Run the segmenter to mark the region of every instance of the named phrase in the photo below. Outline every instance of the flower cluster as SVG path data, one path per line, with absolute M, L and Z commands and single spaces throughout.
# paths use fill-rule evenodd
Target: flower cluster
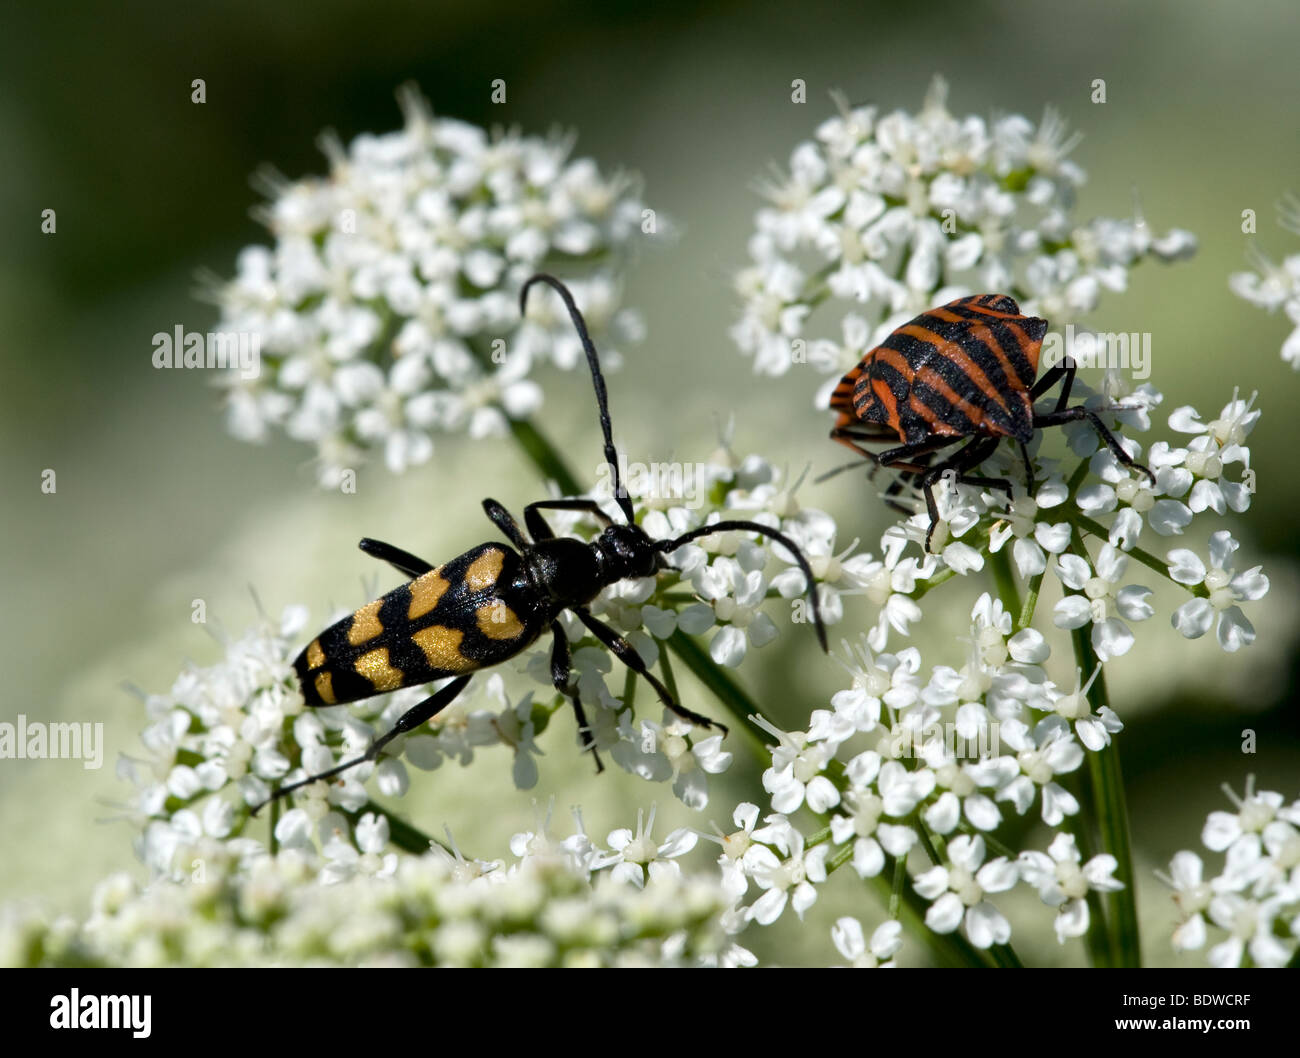
M 853 683 L 809 716 L 806 730 L 786 731 L 760 720 L 776 741 L 763 782 L 771 803 L 761 828 L 757 806 L 747 806 L 741 839 L 733 834 L 722 859 L 737 904 L 729 919 L 732 928 L 775 922 L 788 905 L 802 917 L 833 869 L 846 863 L 864 879 L 890 876 L 890 865 L 915 864 L 914 850 L 926 849 L 932 863 L 911 880 L 928 926 L 940 934 L 962 929 L 967 941 L 980 950 L 1008 942 L 1011 926 L 994 898 L 1022 881 L 1054 910 L 1058 938 L 1082 937 L 1089 929 L 1088 893 L 1118 890 L 1115 858 L 1104 853 L 1082 863 L 1068 824 L 1081 811 L 1069 779 L 1089 754 L 1103 751 L 1124 725 L 1109 705 L 1094 706 L 1092 690 L 1104 664 L 1131 651 L 1136 640 L 1132 625 L 1154 616 L 1150 586 L 1129 581 L 1135 563 L 1192 595 L 1170 613 L 1171 624 L 1188 639 L 1216 630 L 1220 647 L 1231 652 L 1251 643 L 1256 635 L 1240 604 L 1262 598 L 1270 585 L 1258 566 L 1238 573 L 1232 559 L 1239 545 L 1225 529 L 1210 535 L 1208 562 L 1189 548 L 1172 548 L 1164 561 L 1140 546 L 1148 533 L 1160 538 L 1184 533 L 1196 515 L 1248 509 L 1253 489 L 1246 438 L 1259 413 L 1237 396 L 1208 424 L 1189 406 L 1170 415 L 1170 429 L 1194 436 L 1184 448 L 1158 441 L 1149 451 L 1156 484 L 1131 476 L 1090 430 L 1070 434 L 1077 467 L 1035 457 L 1038 490 L 1009 501 L 1000 490 L 956 485 L 939 498 L 943 529 L 935 537 L 938 555 L 920 550 L 930 519 L 923 510 L 884 533 L 881 559 L 855 556 L 828 582 L 848 575 L 877 608 L 877 623 L 844 662 Z M 919 600 L 945 579 L 990 566 L 1001 566 L 1010 596 L 982 595 L 974 607 L 963 661 L 924 668 L 917 648 L 889 645 L 924 617 Z M 1085 633 L 1089 653 L 1076 651 L 1076 680 L 1061 686 L 1047 675 L 1051 643 L 1031 622 L 1049 569 L 1064 588 L 1050 615 L 1056 628 Z M 1057 833 L 1046 851 L 990 853 L 1005 818 L 1033 813 Z M 1148 386 L 1117 413 L 1145 429 L 1160 395 Z M 805 808 L 817 818 L 815 833 L 797 827 L 792 815 Z M 1029 596 L 1013 605 L 1017 572 Z M 1236 463 L 1247 483 L 1224 476 Z M 1125 437 L 1127 451 L 1142 451 Z
M 549 814 L 510 841 L 511 860 L 474 859 L 424 836 L 370 799 L 404 795 L 415 769 L 472 764 L 479 749 L 506 748 L 520 789 L 538 782 L 539 739 L 568 701 L 554 687 L 549 641 L 483 673 L 430 723 L 389 743 L 379 759 L 305 786 L 255 821 L 249 811 L 279 787 L 358 757 L 430 690 L 417 686 L 346 705 L 306 709 L 291 660 L 316 626 L 300 606 L 228 643 L 217 665 L 186 668 L 167 694 L 147 695 L 143 753 L 121 761 L 149 884 L 109 878 L 84 924 L 10 909 L 0 914 L 0 962 L 13 964 L 754 965 L 745 934 L 812 911 L 836 874 L 878 890 L 891 906 L 884 922 L 841 916 L 829 931 L 834 950 L 853 967 L 892 967 L 909 921 L 932 950 L 974 965 L 1013 965 L 1010 895 L 1035 897 L 1058 940 L 1137 959 L 1116 923 L 1135 911 L 1126 842 L 1116 839 L 1115 745 L 1125 728 L 1104 678 L 1159 611 L 1188 640 L 1210 635 L 1229 653 L 1255 640 L 1247 609 L 1270 589 L 1259 565 L 1241 570 L 1224 516 L 1249 510 L 1255 489 L 1248 438 L 1261 413 L 1237 392 L 1213 419 L 1181 406 L 1163 418 L 1171 434 L 1144 443 L 1163 395 L 1108 370 L 1095 390 L 1077 381 L 1073 398 L 1107 426 L 1124 459 L 1087 420 L 990 454 L 975 482 L 943 479 L 934 488 L 937 522 L 915 488 L 890 494 L 905 514 L 866 552 L 767 459 L 720 448 L 676 477 L 628 486 L 638 525 L 660 542 L 740 519 L 784 534 L 809 563 L 753 530 L 711 532 L 676 548 L 653 577 L 616 582 L 588 607 L 674 689 L 677 660 L 715 689 L 733 724 L 752 720 L 771 738 L 760 785 L 730 812 L 733 830 L 706 836 L 689 827 L 656 836 L 654 807 L 595 841 L 575 808 L 573 834 L 554 837 Z M 567 158 L 567 145 L 483 133 L 433 116 L 411 95 L 403 132 L 328 147 L 333 178 L 281 188 L 266 215 L 277 245 L 248 251 L 220 296 L 227 327 L 261 334 L 270 374 L 229 383 L 233 431 L 257 438 L 274 426 L 317 446 L 325 482 L 375 446 L 394 470 L 427 459 L 436 430 L 489 434 L 536 408 L 541 393 L 527 375 L 538 360 L 578 363 L 581 349 L 549 297 L 521 322 L 513 299 L 527 274 L 563 261 L 588 271 L 574 289 L 594 327 L 617 327 L 615 272 L 640 227 L 641 205 L 629 185 Z M 974 290 L 1009 292 L 1027 310 L 1065 321 L 1087 312 L 1143 258 L 1179 259 L 1195 247 L 1185 231 L 1154 238 L 1142 220 L 1073 219 L 1074 191 L 1084 180 L 1059 119 L 953 117 L 938 80 L 917 116 L 847 106 L 793 153 L 790 174 L 771 189 L 738 284 L 746 303 L 734 336 L 762 374 L 809 362 L 833 382 L 903 318 Z M 1209 951 L 1214 965 L 1286 963 L 1300 933 L 1300 805 L 1249 787 L 1236 812 L 1211 815 L 1203 842 L 1228 860 L 1221 876 L 1205 883 L 1200 857 L 1180 852 L 1170 871 L 1182 917 L 1176 947 L 1204 947 L 1211 922 L 1230 936 Z M 690 809 L 710 804 L 710 780 L 733 762 L 722 738 L 661 707 L 582 620 L 559 617 L 596 751 L 643 780 L 668 783 Z M 721 672 L 813 616 L 809 591 L 823 620 L 865 629 L 840 658 L 848 686 L 780 725 Z M 988 574 L 995 588 L 955 614 L 964 627 L 921 650 L 917 627 L 943 617 L 925 598 L 949 580 Z M 554 535 L 590 542 L 603 525 L 589 510 L 546 511 Z M 831 300 L 855 302 L 835 341 L 805 334 L 812 311 Z M 700 836 L 717 843 L 716 870 L 692 873 Z M 616 522 L 612 473 L 587 495 Z M 1075 843 L 1095 823 L 1102 847 L 1094 856 Z M 1022 834 L 1041 823 L 1048 835 L 1026 849 Z M 1246 296 L 1286 298 L 1260 282 Z M 1077 780 L 1090 765 L 1090 805 Z M 1103 896 L 1117 913 L 1093 918 Z
M 1288 255 L 1280 265 L 1276 265 L 1256 249 L 1253 244 L 1246 251 L 1256 271 L 1235 273 L 1229 277 L 1229 287 L 1237 296 L 1270 313 L 1282 308 L 1295 328 L 1282 344 L 1280 356 L 1294 368 L 1300 369 L 1300 253 Z M 1280 221 L 1282 226 L 1300 236 L 1300 199 L 1291 194 L 1285 198 L 1280 209 Z
M 226 645 L 225 657 L 212 667 L 187 667 L 168 693 L 145 696 L 150 723 L 142 737 L 143 755 L 122 760 L 118 769 L 137 786 L 132 813 L 142 827 L 138 853 L 156 872 L 172 871 L 177 848 L 204 836 L 234 842 L 249 855 L 261 854 L 263 845 L 246 836 L 250 807 L 265 801 L 274 787 L 356 758 L 429 690 L 415 686 L 348 705 L 305 709 L 291 661 L 311 630 L 306 609 L 294 606 Z M 469 766 L 477 750 L 504 745 L 513 755 L 515 784 L 525 790 L 537 783 L 537 737 L 565 701 L 554 690 L 547 641 L 479 677 L 466 692 L 421 730 L 400 738 L 381 758 L 301 790 L 274 830 L 279 847 L 322 850 L 336 871 L 385 849 L 388 836 L 359 823 L 370 802 L 369 782 L 387 798 L 404 794 L 411 783 L 407 765 L 429 771 L 449 762 Z M 672 566 L 657 577 L 617 583 L 592 602 L 591 610 L 630 641 L 649 665 L 658 665 L 675 633 L 707 637 L 707 650 L 716 664 L 738 665 L 749 649 L 770 643 L 779 628 L 762 606 L 799 608 L 806 623 L 805 581 L 792 556 L 749 532 L 724 532 L 687 544 L 669 556 Z M 701 730 L 662 708 L 662 723 L 626 704 L 624 671 L 614 674 L 612 657 L 581 622 L 566 613 L 560 621 L 569 639 L 575 682 L 585 705 L 596 746 L 628 771 L 652 782 L 670 782 L 681 801 L 698 809 L 708 804 L 708 776 L 724 771 L 732 761 L 720 735 Z M 797 505 L 773 465 L 757 457 L 736 458 L 724 448 L 706 465 L 713 492 L 705 508 L 679 506 L 680 497 L 664 496 L 643 516 L 644 528 L 656 538 L 675 535 L 730 514 L 786 530 L 814 555 L 814 573 L 828 578 L 820 596 L 827 621 L 838 619 L 841 576 L 815 557 L 832 551 L 835 525 L 823 512 Z M 589 516 L 559 512 L 551 519 L 557 532 L 588 536 L 600 528 Z M 533 685 L 520 696 L 507 691 L 519 679 Z
M 260 213 L 275 239 L 273 247 L 250 246 L 239 255 L 236 276 L 213 291 L 222 313 L 218 331 L 256 337 L 261 369 L 252 380 L 233 370 L 226 379 L 230 430 L 238 438 L 261 441 L 274 428 L 316 447 L 321 483 L 331 487 L 369 451 L 378 450 L 394 473 L 429 460 L 435 433 L 453 431 L 479 437 L 504 431 L 508 418 L 527 418 L 542 402 L 541 388 L 528 377 L 539 362 L 567 368 L 582 362 L 580 346 L 559 306 L 539 296 L 521 321 L 517 304 L 521 284 L 532 272 L 554 269 L 566 277 L 594 333 L 633 341 L 641 330 L 635 315 L 618 307 L 621 270 L 643 228 L 656 226 L 630 177 L 604 177 L 591 159 L 570 159 L 571 141 L 486 133 L 477 127 L 433 115 L 413 88 L 400 94 L 406 126 L 388 135 L 360 135 L 347 149 L 330 137 L 322 142 L 331 166 L 329 178 L 271 182 L 272 200 Z M 606 347 L 607 364 L 617 355 Z
M 1253 776 L 1248 778 L 1244 796 L 1239 796 L 1228 786 L 1223 787 L 1236 812 L 1212 811 L 1202 832 L 1202 844 L 1211 852 L 1225 856 L 1221 873 L 1207 880 L 1202 857 L 1193 851 L 1181 851 L 1172 858 L 1168 874 L 1159 875 L 1173 890 L 1180 921 L 1171 938 L 1176 951 L 1200 951 L 1212 937 L 1222 938 L 1207 950 L 1208 963 L 1219 968 L 1241 966 L 1243 962 L 1264 967 L 1280 967 L 1292 962 L 1300 942 L 1300 799 L 1287 804 L 1282 793 L 1255 790 Z
M 1063 783 L 1082 765 L 1087 751 L 1101 750 L 1124 725 L 1108 706 L 1093 712 L 1084 686 L 1060 687 L 1043 668 L 1052 652 L 1043 635 L 1030 627 L 1014 631 L 1012 617 L 986 593 L 972 611 L 967 661 L 959 669 L 941 664 L 922 674 L 920 653 L 912 647 L 895 654 L 874 652 L 864 639 L 843 662 L 853 682 L 832 697 L 830 709 L 813 710 L 807 731 L 783 732 L 764 720 L 763 724 L 778 740 L 763 779 L 773 810 L 758 828 L 759 807 L 747 804 L 735 819 L 742 830 L 726 839 L 722 861 L 738 906 L 754 887 L 756 898 L 733 914 L 733 925 L 773 923 L 789 905 L 801 917 L 815 901 L 830 871 L 847 864 L 864 880 L 887 876 L 889 864 L 907 863 L 914 849 L 942 850 L 940 860 L 912 878 L 915 894 L 926 901 L 925 923 L 939 934 L 961 929 L 977 949 L 1008 942 L 1011 926 L 992 898 L 1024 881 L 1056 912 L 1055 927 L 1060 940 L 1084 935 L 1088 927 L 1087 892 L 1117 889 L 1114 857 L 1100 855 L 1083 864 L 1069 834 L 1060 832 L 1047 851 L 989 856 L 989 843 L 1009 813 L 1021 818 L 1034 811 L 1049 828 L 1062 828 L 1081 807 Z M 819 820 L 816 842 L 792 822 L 792 814 L 805 807 Z
M 159 878 L 142 888 L 125 875 L 112 876 L 96 888 L 91 916 L 83 923 L 66 918 L 50 921 L 34 910 L 7 909 L 0 919 L 0 966 L 265 966 L 269 965 L 460 966 L 675 966 L 716 962 L 723 940 L 715 922 L 725 899 L 716 881 L 688 878 L 677 871 L 654 872 L 642 886 L 622 884 L 612 876 L 592 876 L 590 855 L 573 838 L 561 843 L 525 833 L 515 840 L 521 850 L 514 863 L 469 861 L 436 849 L 422 856 L 405 856 L 385 878 L 360 874 L 332 885 L 316 885 L 311 857 L 292 851 L 243 862 L 228 845 L 204 838 L 187 851 L 194 867 L 182 878 Z
M 759 212 L 749 247 L 750 264 L 736 278 L 744 309 L 732 336 L 760 374 L 780 375 L 802 362 L 831 377 L 816 401 L 824 409 L 830 386 L 896 326 L 929 307 L 969 293 L 1003 292 L 1017 298 L 1023 310 L 1063 325 L 1096 308 L 1103 290 L 1124 290 L 1129 268 L 1146 257 L 1172 261 L 1195 252 L 1195 238 L 1179 228 L 1155 237 L 1141 218 L 1079 221 L 1072 216 L 1075 192 L 1086 174 L 1067 157 L 1077 142 L 1051 109 L 1037 126 L 1021 115 L 956 117 L 946 109 L 947 84 L 936 79 L 918 115 L 846 105 L 791 153 L 790 170 L 765 190 L 770 204 Z M 839 337 L 808 334 L 809 315 L 823 302 L 855 306 L 842 317 Z

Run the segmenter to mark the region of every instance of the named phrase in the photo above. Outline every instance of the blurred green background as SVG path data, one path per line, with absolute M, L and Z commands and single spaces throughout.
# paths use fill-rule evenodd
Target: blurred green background
M 150 336 L 176 325 L 206 331 L 215 313 L 193 298 L 199 269 L 230 276 L 239 247 L 267 239 L 248 211 L 261 201 L 248 176 L 266 162 L 292 178 L 324 171 L 315 137 L 329 126 L 344 138 L 400 125 L 393 89 L 415 79 L 440 114 L 542 134 L 557 126 L 578 132 L 577 154 L 643 174 L 649 203 L 678 221 L 680 237 L 643 255 L 627 286 L 627 302 L 643 309 L 650 335 L 610 385 L 619 441 L 654 458 L 698 458 L 714 448 L 719 422 L 736 413 L 736 450 L 762 452 L 798 472 L 835 462 L 805 379 L 756 380 L 725 334 L 738 309 L 728 276 L 744 261 L 760 177 L 833 110 L 827 92 L 915 111 L 934 73 L 948 77 L 954 114 L 1020 111 L 1036 121 L 1049 103 L 1086 137 L 1073 155 L 1089 172 L 1078 215 L 1128 215 L 1136 188 L 1152 228 L 1190 227 L 1202 242 L 1191 263 L 1137 268 L 1127 294 L 1107 297 L 1092 321 L 1100 330 L 1152 330 L 1165 411 L 1189 401 L 1213 418 L 1234 388 L 1260 391 L 1265 417 L 1250 439 L 1261 488 L 1250 514 L 1227 523 L 1243 541 L 1242 566 L 1266 561 L 1274 591 L 1253 611 L 1260 642 L 1237 657 L 1177 637 L 1162 618 L 1139 639 L 1145 646 L 1110 669 L 1116 705 L 1130 725 L 1121 745 L 1134 820 L 1149 962 L 1168 961 L 1169 896 L 1149 874 L 1177 849 L 1196 847 L 1206 811 L 1227 806 L 1217 786 L 1257 772 L 1261 786 L 1297 795 L 1295 532 L 1300 496 L 1293 484 L 1300 381 L 1277 355 L 1290 325 L 1230 296 L 1226 277 L 1244 267 L 1248 240 L 1275 260 L 1300 247 L 1276 222 L 1275 202 L 1300 184 L 1298 125 L 1300 10 L 1292 0 L 1252 3 L 846 5 L 831 3 L 427 3 L 320 1 L 308 7 L 270 3 L 9 5 L 0 53 L 0 165 L 3 482 L 3 716 L 104 722 L 106 766 L 90 772 L 76 762 L 0 761 L 0 900 L 39 894 L 56 907 L 81 908 L 93 882 L 115 868 L 135 869 L 128 823 L 106 822 L 129 789 L 114 778 L 113 761 L 136 748 L 144 710 L 120 685 L 166 691 L 186 658 L 210 665 L 221 650 L 189 617 L 192 598 L 235 635 L 256 618 L 249 585 L 273 614 L 289 601 L 310 603 L 314 622 L 330 605 L 357 604 L 379 570 L 354 547 L 368 533 L 438 561 L 491 535 L 478 505 L 485 488 L 514 510 L 540 494 L 536 477 L 508 442 L 441 441 L 433 463 L 399 480 L 372 463 L 353 497 L 319 493 L 306 464 L 311 452 L 288 441 L 249 447 L 224 435 L 216 394 L 197 373 L 153 371 Z M 555 792 L 562 833 L 569 803 L 582 802 L 592 834 L 631 823 L 628 807 L 655 797 L 670 825 L 727 823 L 725 789 L 700 819 L 660 790 L 575 766 L 569 728 L 561 723 L 544 738 L 543 785 L 532 794 L 513 790 L 504 753 L 422 777 L 405 809 L 429 832 L 448 822 L 471 853 L 499 855 L 508 834 L 532 825 L 531 797 Z M 761 701 L 790 723 L 843 684 L 844 673 L 786 635 L 740 671 Z M 546 430 L 586 468 L 598 457 L 586 378 L 548 373 Z M 838 516 L 845 538 L 875 543 L 884 515 L 843 477 L 799 494 Z M 968 595 L 942 592 L 954 631 L 964 625 Z M 840 877 L 825 899 L 852 908 L 860 890 Z M 1246 758 L 1237 749 L 1244 726 L 1260 732 L 1260 753 Z M 490 81 L 508 81 L 508 105 L 490 103 Z M 1050 941 L 1035 961 L 1077 959 Z M 1242 209 L 1257 210 L 1259 234 L 1241 234 Z M 58 471 L 57 495 L 40 493 L 42 469 Z M 808 82 L 807 105 L 789 102 L 794 77 Z M 1106 105 L 1088 101 L 1093 78 L 1107 80 Z M 207 80 L 207 104 L 189 102 L 194 77 Z M 57 210 L 57 235 L 41 234 L 40 213 Z M 861 602 L 840 632 L 869 620 Z

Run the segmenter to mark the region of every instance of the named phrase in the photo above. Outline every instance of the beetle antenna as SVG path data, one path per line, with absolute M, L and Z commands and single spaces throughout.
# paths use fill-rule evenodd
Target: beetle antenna
M 599 418 L 604 440 L 603 451 L 613 475 L 615 499 L 630 525 L 635 521 L 633 507 L 621 480 L 616 450 L 612 440 L 612 425 L 609 413 L 607 392 L 596 349 L 591 339 L 584 319 L 566 285 L 554 276 L 544 273 L 536 273 L 523 284 L 520 294 L 520 316 L 525 315 L 528 292 L 535 283 L 541 282 L 547 284 L 558 293 L 565 305 L 583 347 L 590 369 L 598 404 Z
M 697 538 L 719 532 L 730 531 L 751 531 L 765 536 L 784 546 L 794 557 L 805 577 L 818 639 L 823 651 L 829 652 L 826 630 L 821 617 L 815 581 L 811 567 L 799 547 L 785 535 L 776 530 L 752 521 L 736 520 L 723 520 L 700 527 L 674 539 L 655 541 L 655 549 L 666 554 Z

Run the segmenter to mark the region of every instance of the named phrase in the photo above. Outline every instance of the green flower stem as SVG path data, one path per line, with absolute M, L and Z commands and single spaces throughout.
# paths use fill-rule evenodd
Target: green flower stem
M 906 885 L 907 874 L 905 857 L 893 861 L 892 881 L 887 882 L 883 875 L 865 880 L 887 906 L 889 917 L 901 922 L 911 935 L 929 949 L 933 958 L 942 965 L 960 967 L 990 967 L 996 964 L 958 934 L 939 934 L 930 929 L 924 921 L 928 904 Z M 853 859 L 853 842 L 847 843 L 827 856 L 826 867 L 828 876 Z M 828 825 L 805 840 L 805 849 L 831 840 L 831 831 Z
M 1089 888 L 1086 898 L 1089 911 L 1089 927 L 1084 939 L 1092 965 L 1097 968 L 1113 967 L 1113 962 L 1105 909 L 1101 893 Z M 1066 823 L 1075 840 L 1076 847 L 1083 863 L 1089 861 L 1094 853 L 1092 838 L 1082 812 L 1066 817 Z
M 899 884 L 899 873 L 906 874 L 902 861 L 897 861 L 893 880 L 882 874 L 866 880 L 895 919 L 914 937 L 922 940 L 936 962 L 944 966 L 963 968 L 987 968 L 996 965 L 986 952 L 981 952 L 957 932 L 945 934 L 936 933 L 925 924 L 925 915 L 929 905 L 915 891 L 905 884 Z
M 280 799 L 277 798 L 272 801 L 270 806 L 269 827 L 269 852 L 271 856 L 275 856 L 279 850 L 278 840 L 276 836 L 276 829 L 280 816 Z
M 767 719 L 763 712 L 749 695 L 734 679 L 712 660 L 694 639 L 677 630 L 666 642 L 669 651 L 677 656 L 718 699 L 735 720 L 733 730 L 738 729 L 746 735 L 761 759 L 768 759 L 766 736 L 750 720 L 751 715 Z
M 1171 575 L 1168 564 L 1142 548 L 1135 547 L 1125 553 L 1172 582 L 1177 583 Z M 1105 527 L 1084 515 L 1076 512 L 1070 515 L 1070 521 L 1077 527 L 1103 540 L 1108 540 L 1109 534 Z M 1195 585 L 1180 585 L 1193 595 L 1204 598 L 1209 598 L 1209 589 L 1202 583 Z
M 854 852 L 852 843 L 847 843 L 829 855 L 826 862 L 826 868 L 828 874 L 842 866 L 853 858 Z
M 909 594 L 912 599 L 918 600 L 934 588 L 957 575 L 955 570 L 951 567 L 945 567 L 934 576 L 918 585 L 914 591 Z
M 1124 889 L 1108 895 L 1108 919 L 1113 965 L 1123 967 L 1141 966 L 1140 940 L 1137 916 L 1129 820 L 1117 746 L 1113 740 L 1100 751 L 1087 753 L 1092 784 L 1093 806 L 1100 832 L 1102 849 L 1117 860 L 1115 878 L 1123 884 Z M 1088 626 L 1072 632 L 1076 661 L 1082 672 L 1088 675 L 1097 670 L 1100 663 L 1092 644 Z M 1109 704 L 1104 670 L 1098 672 L 1086 696 L 1095 714 Z
M 910 934 L 928 948 L 935 961 L 944 966 L 988 968 L 1003 965 L 988 953 L 977 949 L 957 933 L 938 934 L 924 923 L 929 904 L 906 884 L 907 876 L 905 857 L 894 860 L 892 878 L 887 879 L 883 874 L 864 880 L 888 908 L 889 917 L 899 921 Z M 826 867 L 828 875 L 853 860 L 853 843 L 849 843 L 827 856 Z M 830 830 L 826 828 L 805 841 L 807 848 L 829 838 Z
M 585 491 L 575 478 L 561 455 L 529 420 L 508 418 L 511 432 L 529 457 L 545 477 L 556 482 L 563 496 L 579 496 Z
M 660 667 L 663 674 L 664 683 L 674 701 L 680 702 L 681 698 L 671 663 L 669 652 L 660 650 Z
M 892 885 L 888 905 L 890 918 L 899 919 L 907 874 L 905 857 L 900 857 L 894 861 L 894 868 Z
M 995 582 L 999 598 L 1007 615 L 1019 615 L 1022 611 L 1022 605 L 1007 551 L 1005 547 L 994 553 L 988 553 L 988 563 Z
M 1033 618 L 1045 573 L 1039 573 L 1030 578 L 1023 604 L 1015 624 L 1015 631 L 1021 631 L 1030 626 Z
M 908 593 L 910 598 L 917 600 L 925 596 L 928 592 L 954 576 L 958 575 L 952 567 L 945 567 L 932 577 L 918 584 L 912 592 Z M 959 539 L 963 543 L 986 555 L 986 550 L 989 540 L 989 532 L 987 527 L 978 527 Z

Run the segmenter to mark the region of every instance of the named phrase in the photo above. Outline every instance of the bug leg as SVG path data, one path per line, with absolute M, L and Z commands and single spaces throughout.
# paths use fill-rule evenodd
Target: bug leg
M 471 677 L 467 675 L 458 678 L 414 706 L 400 717 L 391 729 L 376 739 L 363 755 L 324 771 L 279 788 L 266 800 L 251 809 L 251 815 L 255 816 L 267 804 L 311 783 L 331 778 L 364 762 L 376 760 L 384 748 L 394 739 L 417 728 L 450 704 L 466 686 Z
M 652 674 L 635 648 L 625 639 L 598 619 L 583 607 L 575 607 L 573 611 L 588 629 L 630 669 L 649 683 L 659 696 L 664 705 L 677 715 L 701 727 L 719 729 L 725 734 L 729 733 L 726 726 L 692 711 L 679 704 L 665 686 Z
M 559 510 L 576 510 L 591 514 L 599 520 L 603 526 L 613 525 L 613 521 L 599 506 L 594 500 L 580 499 L 561 499 L 559 500 L 541 501 L 530 504 L 525 508 L 524 514 L 526 527 L 536 540 L 553 539 L 554 533 L 539 512 L 544 509 Z
M 846 428 L 837 428 L 829 433 L 830 438 L 850 449 L 878 466 L 879 464 L 876 455 L 859 444 L 855 438 L 861 435 L 856 435 Z
M 914 487 L 915 482 L 909 481 L 909 476 L 914 477 L 924 473 L 928 469 L 934 453 L 927 453 L 919 456 L 913 461 L 918 470 L 913 470 L 907 467 L 893 467 L 900 472 L 885 490 L 883 497 L 887 506 L 900 513 L 911 516 L 915 511 L 894 498 L 910 486 Z
M 517 547 L 523 549 L 531 546 L 531 542 L 519 527 L 512 515 L 498 502 L 490 498 L 483 500 L 483 507 L 488 517 L 499 530 Z
M 358 546 L 364 553 L 386 562 L 405 575 L 414 579 L 433 569 L 432 565 L 404 550 L 387 543 L 369 538 L 363 538 Z
M 996 437 L 977 437 L 944 461 L 926 471 L 922 477 L 920 486 L 925 495 L 930 521 L 925 540 L 925 550 L 930 553 L 932 538 L 939 520 L 938 508 L 934 493 L 934 485 L 952 471 L 955 481 L 1005 489 L 1010 495 L 1011 483 L 1005 479 L 997 479 L 971 475 L 966 472 L 981 464 L 995 449 L 1000 439 Z
M 597 751 L 594 738 L 586 717 L 576 684 L 572 680 L 572 673 L 569 648 L 563 628 L 558 621 L 553 621 L 551 627 L 553 642 L 551 661 L 551 674 L 553 684 L 560 693 L 571 700 L 575 711 L 578 726 L 584 749 L 589 749 L 594 757 L 598 772 L 603 771 L 603 764 Z
M 1123 448 L 1094 411 L 1080 406 L 1034 416 L 1034 428 L 1062 425 L 1069 422 L 1087 420 L 1119 462 L 1125 466 L 1138 470 L 1147 476 L 1151 483 L 1155 485 L 1155 476 L 1148 467 L 1133 460 Z
M 1064 382 L 1057 400 L 1055 412 L 1059 412 L 1065 408 L 1070 395 L 1077 371 L 1077 366 L 1074 360 L 1067 356 L 1058 364 L 1045 373 L 1034 385 L 1031 390 L 1031 400 L 1036 399 L 1049 390 L 1059 379 L 1064 378 Z
M 1028 495 L 1032 495 L 1036 488 L 1036 484 L 1031 461 L 1027 446 L 1024 442 L 1019 442 L 1019 447 L 1025 472 L 1026 490 Z

